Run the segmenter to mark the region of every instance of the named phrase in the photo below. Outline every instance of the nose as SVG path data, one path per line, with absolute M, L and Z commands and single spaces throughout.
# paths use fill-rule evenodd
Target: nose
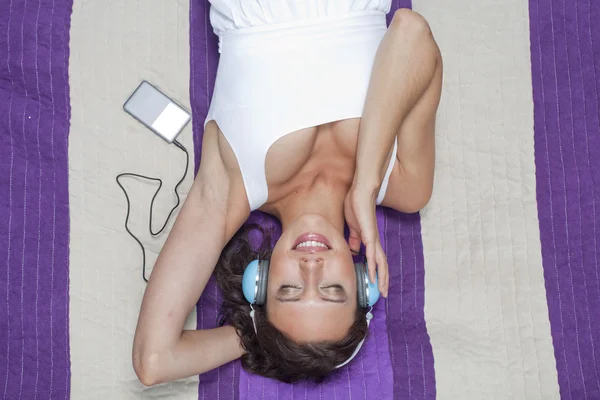
M 318 285 L 318 282 L 321 278 L 323 270 L 324 261 L 322 257 L 317 257 L 313 255 L 309 255 L 303 257 L 299 259 L 299 265 L 300 269 L 305 285 L 305 296 L 312 297 L 316 296 L 316 289 Z
M 304 256 L 299 259 L 299 265 L 301 269 L 310 271 L 312 270 L 319 269 L 323 267 L 324 261 L 322 257 L 320 257 L 312 255 L 306 255 L 308 256 Z

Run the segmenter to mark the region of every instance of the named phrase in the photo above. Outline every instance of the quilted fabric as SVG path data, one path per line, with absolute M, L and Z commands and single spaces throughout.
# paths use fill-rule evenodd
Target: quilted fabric
M 0 277 L 0 399 L 134 399 L 141 398 L 218 399 L 593 399 L 600 398 L 600 280 L 599 275 L 600 205 L 600 49 L 600 0 L 414 1 L 413 8 L 427 17 L 443 54 L 445 69 L 442 100 L 438 114 L 435 196 L 420 216 L 378 210 L 379 227 L 391 268 L 390 298 L 377 304 L 370 338 L 358 358 L 319 386 L 305 383 L 286 385 L 246 374 L 236 361 L 201 376 L 146 389 L 136 379 L 129 356 L 143 289 L 140 250 L 124 231 L 125 200 L 114 179 L 119 172 L 132 171 L 163 178 L 165 186 L 157 200 L 154 225 L 162 222 L 173 203 L 172 189 L 183 170 L 184 157 L 125 114 L 120 107 L 142 78 L 150 81 L 193 112 L 193 122 L 180 137 L 198 166 L 203 122 L 218 61 L 215 38 L 209 25 L 206 0 L 107 2 L 83 0 L 7 0 L 0 3 L 0 261 Z M 127 181 L 133 204 L 130 226 L 146 243 L 150 270 L 166 236 L 153 239 L 147 234 L 148 203 L 155 187 L 141 182 Z M 220 296 L 212 281 L 186 328 L 215 326 Z M 181 189 L 183 199 L 193 179 L 190 173 Z M 409 2 L 393 0 L 393 9 L 410 6 Z

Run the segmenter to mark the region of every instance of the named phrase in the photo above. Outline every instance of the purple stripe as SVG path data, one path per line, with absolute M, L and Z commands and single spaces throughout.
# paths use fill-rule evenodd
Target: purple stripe
M 420 221 L 418 213 L 409 215 L 398 213 L 390 209 L 385 209 L 379 216 L 380 226 L 383 225 L 384 248 L 387 254 L 390 273 L 390 294 L 386 303 L 388 328 L 390 340 L 389 346 L 394 374 L 394 398 L 404 398 L 435 399 L 436 393 L 433 353 L 424 318 L 424 263 Z
M 390 355 L 392 362 L 394 381 L 393 386 L 394 399 L 434 399 L 436 395 L 434 360 L 430 338 L 427 332 L 424 311 L 424 264 L 423 247 L 419 214 L 405 215 L 389 209 L 379 211 L 378 220 L 384 247 L 388 260 L 390 275 L 390 292 L 386 305 Z M 412 7 L 411 0 L 394 0 L 392 10 Z M 393 14 L 389 13 L 388 22 Z
M 537 187 L 537 196 L 543 264 L 552 334 L 556 358 L 561 397 L 567 399 L 600 399 L 599 363 L 600 359 L 600 291 L 599 265 L 600 235 L 600 127 L 599 119 L 600 35 L 600 2 L 596 0 L 530 0 L 531 44 L 535 126 L 535 152 Z
M 4 399 L 65 399 L 69 397 L 70 376 L 68 316 L 68 267 L 69 247 L 68 170 L 67 152 L 70 114 L 67 59 L 72 2 L 67 0 L 8 0 L 0 3 L 0 170 L 0 259 L 6 267 L 0 274 L 0 334 L 0 394 Z
M 205 0 L 190 0 L 190 57 L 191 61 L 190 94 L 193 117 L 194 152 L 195 158 L 195 171 L 198 171 L 202 144 L 203 126 L 212 94 L 218 61 L 217 38 L 213 33 L 209 21 L 209 2 Z M 240 365 L 237 361 L 220 367 L 201 375 L 199 385 L 199 400 L 238 399 L 238 385 Z M 197 306 L 197 329 L 215 328 L 216 324 L 220 295 L 214 277 L 209 282 Z
M 239 398 L 238 385 L 240 364 L 236 361 L 225 365 L 201 375 L 199 385 L 199 399 L 206 400 L 213 400 L 221 399 L 226 400 Z M 218 305 L 222 302 L 222 297 L 213 276 L 209 282 L 197 306 L 197 329 L 208 329 L 217 327 Z
M 200 157 L 202 146 L 202 137 L 204 129 L 204 122 L 208 113 L 209 106 L 214 86 L 218 61 L 218 40 L 210 25 L 209 16 L 210 5 L 208 0 L 190 0 L 190 53 L 191 65 L 190 92 L 191 104 L 194 116 L 193 123 L 195 171 L 199 168 Z
M 325 383 L 321 385 L 305 382 L 290 385 L 249 374 L 242 369 L 239 385 L 240 389 L 240 400 L 247 400 L 262 399 L 266 400 L 289 399 L 315 399 L 319 398 L 328 399 L 389 399 L 393 397 L 393 385 L 392 366 L 388 349 L 388 331 L 386 321 L 385 302 L 379 302 L 373 311 L 375 317 L 370 328 L 370 337 L 365 343 L 355 361 L 330 376 Z

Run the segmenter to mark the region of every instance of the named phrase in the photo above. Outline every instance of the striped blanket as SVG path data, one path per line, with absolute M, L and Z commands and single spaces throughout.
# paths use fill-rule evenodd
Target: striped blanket
M 172 191 L 185 165 L 180 152 L 137 124 L 120 107 L 140 79 L 146 79 L 192 110 L 193 122 L 180 137 L 199 163 L 202 130 L 218 61 L 215 38 L 208 22 L 208 0 L 121 2 L 78 0 L 1 0 L 0 5 L 0 264 L 0 355 L 0 399 L 300 399 L 600 399 L 600 24 L 600 0 L 434 0 L 394 0 L 392 10 L 412 6 L 429 20 L 445 61 L 444 87 L 438 116 L 435 188 L 431 203 L 419 214 L 407 215 L 381 208 L 377 219 L 391 269 L 390 298 L 377 304 L 369 338 L 357 359 L 319 385 L 303 382 L 289 385 L 247 374 L 236 361 L 198 377 L 146 389 L 135 379 L 130 356 L 134 329 L 144 288 L 139 250 L 124 230 L 125 199 L 113 180 L 119 172 L 132 171 L 163 178 L 166 186 L 157 199 L 155 225 L 164 219 L 173 203 Z M 148 204 L 155 186 L 128 180 L 133 206 L 130 225 L 147 245 L 149 265 L 153 263 L 166 236 L 153 239 L 147 233 Z M 215 326 L 220 295 L 213 280 L 186 324 L 187 328 Z M 184 182 L 183 198 L 191 183 L 192 173 Z

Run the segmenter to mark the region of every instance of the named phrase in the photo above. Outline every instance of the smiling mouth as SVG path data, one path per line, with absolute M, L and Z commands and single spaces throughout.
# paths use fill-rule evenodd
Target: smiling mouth
M 322 252 L 326 251 L 331 250 L 331 246 L 328 240 L 323 235 L 311 233 L 307 233 L 309 234 L 304 234 L 297 238 L 292 249 L 296 251 L 313 253 L 314 252 Z

